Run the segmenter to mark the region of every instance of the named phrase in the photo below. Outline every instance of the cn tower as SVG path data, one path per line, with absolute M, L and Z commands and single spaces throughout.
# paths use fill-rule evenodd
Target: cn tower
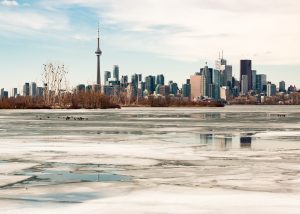
M 99 85 L 100 91 L 101 93 L 101 81 L 100 66 L 100 57 L 102 53 L 102 51 L 100 49 L 100 45 L 99 30 L 99 23 L 98 26 L 98 39 L 97 37 L 98 44 L 97 51 L 96 49 L 95 53 L 97 57 L 97 85 Z

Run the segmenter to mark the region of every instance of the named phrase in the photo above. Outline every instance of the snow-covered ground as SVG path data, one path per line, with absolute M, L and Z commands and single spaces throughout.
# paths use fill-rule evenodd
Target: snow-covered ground
M 211 108 L 173 108 L 132 108 L 117 110 L 60 110 L 0 111 L 0 213 L 168 213 L 300 213 L 300 106 L 264 106 L 260 107 L 244 106 L 234 106 L 219 109 Z M 65 120 L 66 115 L 72 120 Z M 79 121 L 78 116 L 85 119 Z

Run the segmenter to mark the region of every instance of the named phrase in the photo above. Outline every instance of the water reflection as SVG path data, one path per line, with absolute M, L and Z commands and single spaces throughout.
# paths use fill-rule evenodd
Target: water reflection
M 245 137 L 240 137 L 240 144 L 241 148 L 251 148 L 252 141 L 252 137 L 247 136 Z
M 221 150 L 240 149 L 251 149 L 252 145 L 252 141 L 255 139 L 250 136 L 234 136 L 230 135 L 210 134 L 200 134 L 200 142 L 201 144 L 205 144 L 209 149 L 217 150 Z

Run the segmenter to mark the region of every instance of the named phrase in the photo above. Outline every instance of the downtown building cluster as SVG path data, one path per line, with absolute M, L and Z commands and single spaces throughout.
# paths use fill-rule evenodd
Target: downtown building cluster
M 12 88 L 10 92 L 11 93 L 3 88 L 1 88 L 0 98 L 3 99 L 12 97 L 10 98 L 15 98 L 20 96 L 24 96 L 24 97 L 28 96 L 33 97 L 43 97 L 44 93 L 44 87 L 40 87 L 36 85 L 38 84 L 34 82 L 28 83 L 30 82 L 25 82 L 21 90 L 17 88 Z
M 104 71 L 104 81 L 101 81 L 100 60 L 102 53 L 100 46 L 100 35 L 98 26 L 97 48 L 95 52 L 97 59 L 97 75 L 96 84 L 92 85 L 79 84 L 74 88 L 73 93 L 79 93 L 96 92 L 104 94 L 111 97 L 118 97 L 125 96 L 131 101 L 137 100 L 141 98 L 146 100 L 149 96 L 156 97 L 170 97 L 176 99 L 183 99 L 189 101 L 203 101 L 207 100 L 226 101 L 230 101 L 240 97 L 245 97 L 250 96 L 256 98 L 258 103 L 263 103 L 265 97 L 272 97 L 278 94 L 290 94 L 297 91 L 296 86 L 290 86 L 286 89 L 285 81 L 281 81 L 278 86 L 273 83 L 268 81 L 266 74 L 258 74 L 256 70 L 253 70 L 251 60 L 240 60 L 240 78 L 238 79 L 233 76 L 233 66 L 228 64 L 222 53 L 216 61 L 214 68 L 210 68 L 207 64 L 197 72 L 189 78 L 185 80 L 180 88 L 176 82 L 170 81 L 166 83 L 164 74 L 154 75 L 148 75 L 143 79 L 142 74 L 133 74 L 132 76 L 124 75 L 120 76 L 120 70 L 118 65 L 114 66 L 112 71 Z M 63 94 L 69 91 L 59 89 L 54 91 L 48 88 L 46 83 L 44 87 L 37 87 L 36 82 L 25 83 L 20 94 L 17 88 L 13 88 L 10 97 L 26 96 L 37 97 L 56 93 Z M 2 88 L 0 98 L 4 99 L 9 97 L 9 92 Z
M 267 76 L 264 74 L 258 74 L 257 71 L 252 69 L 252 60 L 240 60 L 240 78 L 238 79 L 233 76 L 233 66 L 228 64 L 226 59 L 221 56 L 215 62 L 215 67 L 211 68 L 206 65 L 184 82 L 180 88 L 177 83 L 172 81 L 166 82 L 164 74 L 153 75 L 149 75 L 143 78 L 143 74 L 124 75 L 120 76 L 120 70 L 118 65 L 114 66 L 112 71 L 105 71 L 103 84 L 100 89 L 104 95 L 118 97 L 124 95 L 128 98 L 133 100 L 143 98 L 148 98 L 149 96 L 160 97 L 169 97 L 194 101 L 212 100 L 223 101 L 229 101 L 239 97 L 248 96 L 255 96 L 258 102 L 263 102 L 264 97 L 272 97 L 281 94 L 289 94 L 298 91 L 294 85 L 287 88 L 285 82 L 281 81 L 278 86 L 275 84 L 267 80 Z M 76 92 L 86 92 L 93 91 L 96 85 L 87 85 L 81 84 L 76 87 Z

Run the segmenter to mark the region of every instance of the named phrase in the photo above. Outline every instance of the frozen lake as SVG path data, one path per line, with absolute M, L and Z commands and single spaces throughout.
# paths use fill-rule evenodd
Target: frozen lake
M 300 106 L 229 106 L 224 108 L 128 108 L 114 110 L 0 110 L 0 213 L 176 213 L 299 213 L 300 207 Z

